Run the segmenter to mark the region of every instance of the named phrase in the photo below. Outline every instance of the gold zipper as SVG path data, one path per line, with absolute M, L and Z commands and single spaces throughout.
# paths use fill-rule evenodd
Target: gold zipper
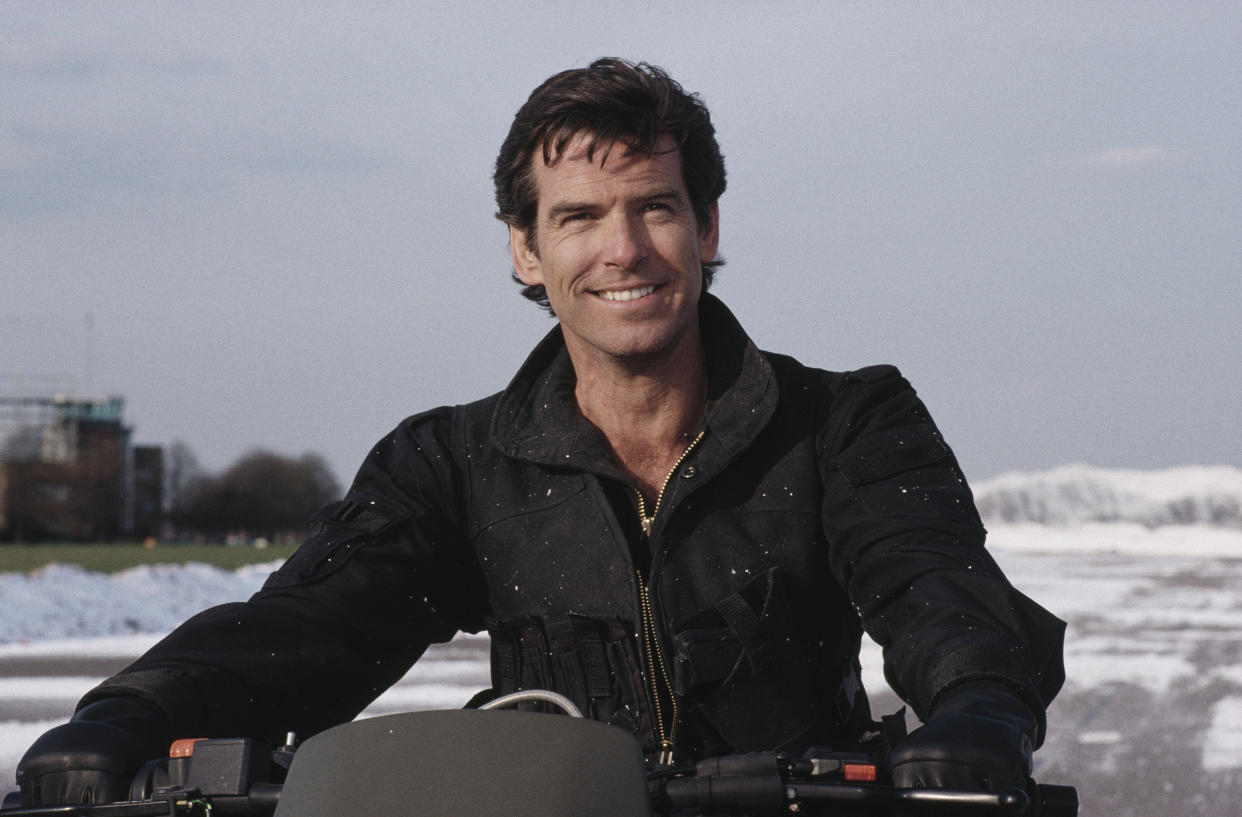
M 640 599 L 641 624 L 646 655 L 649 670 L 649 686 L 652 697 L 655 734 L 660 746 L 657 762 L 662 766 L 672 765 L 675 733 L 678 722 L 677 699 L 661 649 L 649 590 L 641 570 L 636 570 Z M 672 477 L 705 435 L 705 430 L 700 430 L 672 467 L 662 483 L 650 516 L 646 515 L 646 503 L 641 491 L 634 489 L 638 499 L 638 509 L 643 537 L 649 537 L 665 492 Z M 670 706 L 670 720 L 666 730 L 660 687 L 660 680 L 668 691 L 668 699 Z
M 678 716 L 676 698 L 663 660 L 650 601 L 650 594 L 640 570 L 636 572 L 639 583 L 643 637 L 648 665 L 650 669 L 649 680 L 650 691 L 652 695 L 655 735 L 661 747 L 656 762 L 661 766 L 670 766 L 673 762 L 673 748 Z M 665 728 L 659 684 L 660 677 L 669 691 L 669 696 L 671 721 L 668 729 Z
M 705 429 L 701 429 L 696 436 L 689 444 L 679 457 L 666 476 L 657 495 L 655 504 L 650 516 L 646 516 L 646 503 L 642 492 L 635 488 L 633 488 L 638 498 L 638 509 L 642 531 L 645 536 L 650 536 L 653 523 L 661 505 L 664 494 L 673 475 L 705 436 Z

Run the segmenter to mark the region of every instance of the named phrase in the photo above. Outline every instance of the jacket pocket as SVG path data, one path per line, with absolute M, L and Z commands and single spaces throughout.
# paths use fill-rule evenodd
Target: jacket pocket
M 566 695 L 589 717 L 624 729 L 646 741 L 650 740 L 650 727 L 639 706 L 641 670 L 632 629 L 618 619 L 603 619 L 570 613 L 566 618 L 550 619 L 527 615 L 487 623 L 492 642 L 491 660 L 493 689 L 498 696 L 519 690 L 546 689 Z M 521 704 L 519 708 L 552 711 L 545 704 Z
M 834 464 L 848 485 L 847 490 L 874 514 L 891 519 L 915 519 L 942 520 L 958 524 L 981 525 L 971 493 L 951 450 L 933 426 L 916 425 L 883 431 L 861 439 L 846 450 Z
M 691 704 L 736 752 L 778 748 L 794 743 L 819 720 L 822 707 L 817 687 L 828 682 L 820 670 L 820 662 L 790 602 L 787 574 L 773 567 L 741 589 L 717 601 L 713 607 L 690 619 L 691 626 L 674 635 L 674 683 L 678 695 Z
M 341 501 L 328 504 L 312 518 L 312 534 L 278 570 L 271 575 L 264 584 L 265 589 L 290 587 L 323 578 L 341 569 L 361 546 L 408 517 L 373 503 L 366 504 L 350 501 Z

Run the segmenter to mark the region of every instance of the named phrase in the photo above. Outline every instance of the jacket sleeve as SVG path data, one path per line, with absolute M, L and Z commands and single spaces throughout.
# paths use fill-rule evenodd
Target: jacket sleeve
M 376 445 L 363 464 L 344 501 L 329 506 L 314 519 L 311 536 L 249 601 L 214 607 L 191 618 L 126 669 L 90 692 L 78 706 L 118 694 L 146 699 L 164 712 L 174 734 L 185 736 L 252 736 L 277 739 L 292 729 L 303 737 L 352 718 L 407 671 L 431 642 L 448 640 L 460 629 L 479 630 L 485 595 L 459 526 L 459 478 L 451 451 L 450 410 L 442 409 L 408 419 Z
M 893 367 L 875 367 L 844 375 L 821 429 L 821 466 L 825 485 L 824 526 L 830 546 L 833 571 L 860 614 L 864 628 L 884 650 L 886 678 L 895 691 L 925 720 L 942 691 L 968 681 L 990 681 L 1012 689 L 1026 700 L 1039 718 L 1042 739 L 1044 711 L 1064 681 L 1062 658 L 1063 623 L 1013 587 L 984 548 L 985 531 L 966 482 L 953 455 L 909 383 Z

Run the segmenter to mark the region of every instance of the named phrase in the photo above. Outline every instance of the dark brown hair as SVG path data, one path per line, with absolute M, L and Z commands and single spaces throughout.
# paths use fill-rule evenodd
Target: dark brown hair
M 683 180 L 700 230 L 711 222 L 713 205 L 723 193 L 726 185 L 724 164 L 707 108 L 696 94 L 688 94 L 658 66 L 603 57 L 586 68 L 572 69 L 555 74 L 535 89 L 517 113 L 496 161 L 494 179 L 498 219 L 525 232 L 532 247 L 535 243 L 537 200 L 532 164 L 538 151 L 545 163 L 550 163 L 576 135 L 589 133 L 588 159 L 600 151 L 603 162 L 619 141 L 628 153 L 653 154 L 662 135 L 672 136 L 681 151 Z M 543 285 L 523 286 L 523 295 L 550 309 Z M 706 290 L 721 260 L 715 259 L 703 263 L 703 285 Z

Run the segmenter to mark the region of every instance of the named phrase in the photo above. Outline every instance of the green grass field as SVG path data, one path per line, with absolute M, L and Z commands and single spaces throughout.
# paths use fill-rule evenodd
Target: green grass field
M 139 565 L 199 562 L 231 570 L 245 565 L 285 559 L 296 549 L 296 545 L 274 545 L 263 548 L 244 546 L 165 544 L 149 548 L 139 544 L 46 544 L 34 545 L 0 544 L 0 572 L 29 572 L 51 563 L 75 564 L 94 572 L 113 573 Z

